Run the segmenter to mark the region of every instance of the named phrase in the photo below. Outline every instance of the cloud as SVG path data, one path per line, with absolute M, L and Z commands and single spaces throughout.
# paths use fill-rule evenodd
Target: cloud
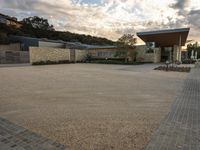
M 192 10 L 190 11 L 188 16 L 188 20 L 190 23 L 191 24 L 196 27 L 200 29 L 200 9 L 198 10 Z
M 176 2 L 170 6 L 176 9 L 184 9 L 187 5 L 189 2 L 189 0 L 176 0 Z
M 174 4 L 170 5 L 170 7 L 176 10 L 177 10 L 177 26 L 181 26 L 181 24 L 183 24 L 191 28 L 190 34 L 190 38 L 193 38 L 200 41 L 200 36 L 199 38 L 200 32 L 199 30 L 200 26 L 200 3 L 198 3 L 194 0 L 176 0 Z
M 159 0 L 50 0 L 11 0 L 13 1 L 5 0 L 1 0 L 0 11 L 7 14 L 12 16 L 16 16 L 20 19 L 31 16 L 37 15 L 48 19 L 50 23 L 54 25 L 57 30 L 69 31 L 84 34 L 89 34 L 97 36 L 109 38 L 115 40 L 119 38 L 122 34 L 127 33 L 134 33 L 140 31 L 153 30 L 167 28 L 174 28 L 190 26 L 192 27 L 192 36 L 198 38 L 196 33 L 200 33 L 197 29 L 199 26 L 199 16 L 198 11 L 200 7 L 194 6 L 190 6 L 190 4 L 194 4 L 193 0 L 169 0 L 160 2 Z
M 184 16 L 187 15 L 188 11 L 186 9 L 188 6 L 190 2 L 189 0 L 176 0 L 176 2 L 169 6 L 171 7 L 178 10 L 178 15 Z

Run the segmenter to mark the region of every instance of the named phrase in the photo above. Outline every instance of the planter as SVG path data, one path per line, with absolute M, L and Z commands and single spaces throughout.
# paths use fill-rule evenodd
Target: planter
M 154 69 L 155 70 L 168 71 L 182 72 L 190 72 L 191 68 L 192 67 L 175 67 L 171 66 L 167 68 L 166 66 L 160 66 Z

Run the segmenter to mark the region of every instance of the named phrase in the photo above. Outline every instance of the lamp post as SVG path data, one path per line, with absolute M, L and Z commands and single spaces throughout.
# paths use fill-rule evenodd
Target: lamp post
M 165 62 L 166 66 L 166 71 L 168 71 L 170 62 L 168 60 Z

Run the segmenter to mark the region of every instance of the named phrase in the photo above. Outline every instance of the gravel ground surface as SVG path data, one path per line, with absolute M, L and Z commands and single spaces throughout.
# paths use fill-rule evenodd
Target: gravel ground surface
M 6 67 L 0 67 L 0 117 L 5 118 L 19 125 L 57 141 L 67 146 L 72 150 L 102 150 L 107 149 L 122 150 L 143 150 L 147 144 L 154 130 L 158 127 L 160 122 L 169 111 L 171 105 L 177 94 L 181 89 L 184 81 L 188 74 L 186 73 L 170 72 L 154 71 L 155 65 L 151 64 L 134 66 L 112 65 L 86 64 L 68 64 L 64 65 L 34 66 Z

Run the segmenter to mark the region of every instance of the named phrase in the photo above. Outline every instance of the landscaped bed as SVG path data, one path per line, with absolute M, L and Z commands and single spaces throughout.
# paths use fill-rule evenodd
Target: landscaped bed
M 141 62 L 127 62 L 119 60 L 93 60 L 89 61 L 81 61 L 76 63 L 87 63 L 102 64 L 111 64 L 126 65 L 136 65 L 145 64 Z M 45 61 L 33 62 L 32 65 L 45 65 L 60 64 L 66 64 L 73 63 L 67 60 L 56 61 L 52 61 L 48 60 L 49 61 Z
M 192 67 L 184 67 L 172 66 L 166 67 L 168 66 L 160 66 L 154 69 L 155 70 L 159 70 L 166 71 L 170 71 L 183 72 L 190 72 L 191 68 Z
M 116 60 L 93 60 L 88 63 L 102 64 L 111 64 L 126 65 L 138 65 L 143 64 L 145 63 L 137 62 L 128 62 Z
M 48 61 L 43 61 L 33 62 L 32 65 L 46 65 L 59 64 L 68 64 L 71 62 L 67 60 L 54 61 L 46 60 Z

